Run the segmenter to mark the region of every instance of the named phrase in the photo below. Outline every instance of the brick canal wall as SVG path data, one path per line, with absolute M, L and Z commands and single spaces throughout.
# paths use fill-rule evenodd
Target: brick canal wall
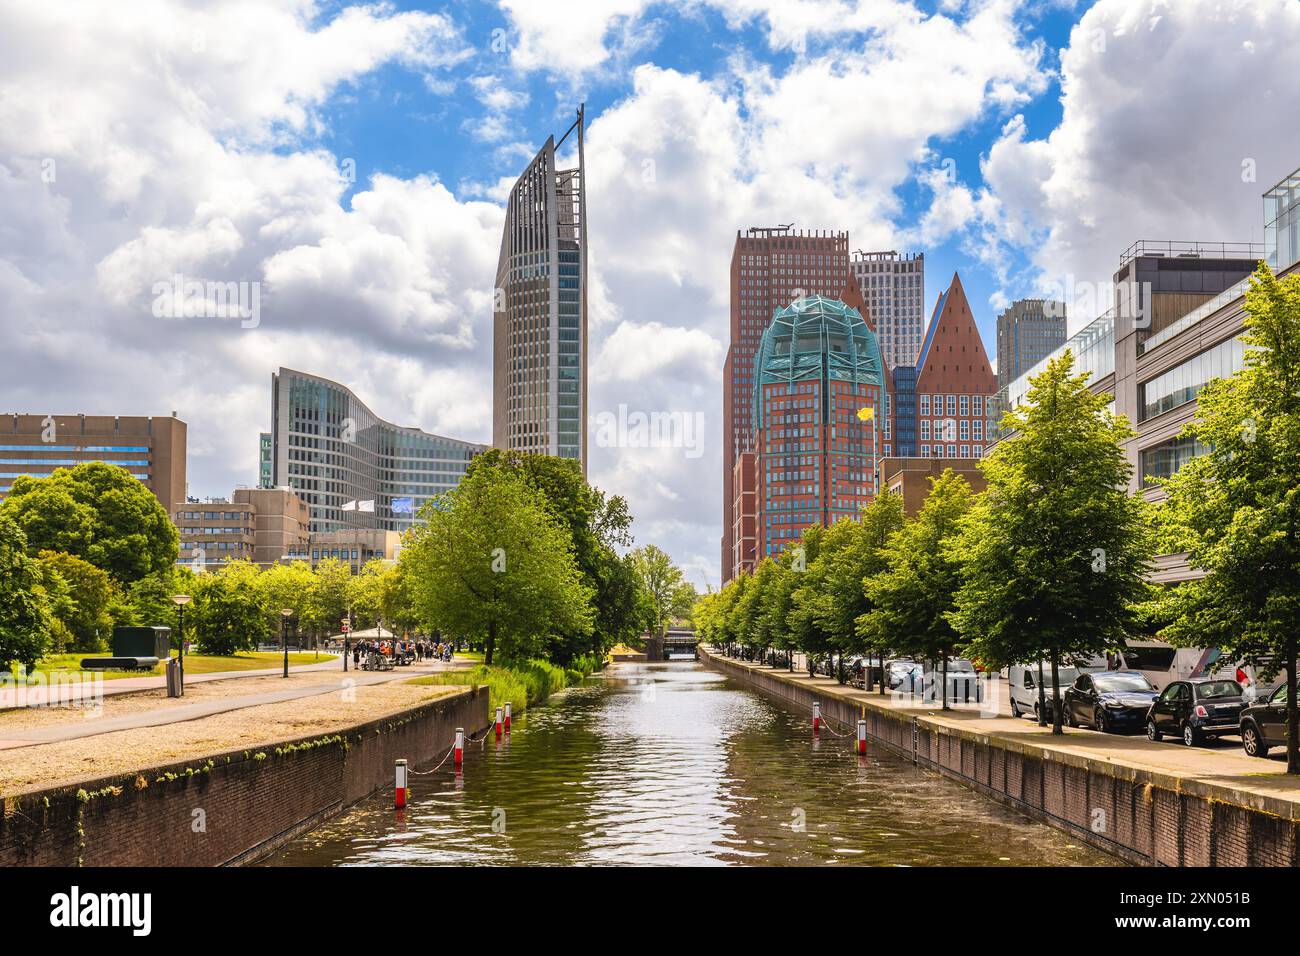
M 413 766 L 442 758 L 460 726 L 470 735 L 488 727 L 488 688 L 482 686 L 439 698 L 401 712 L 325 735 L 272 743 L 256 750 L 224 752 L 120 775 L 6 797 L 0 829 L 0 866 L 214 866 L 250 863 L 379 789 L 393 786 L 395 759 L 407 758 Z
M 820 701 L 822 715 L 841 728 L 855 729 L 859 717 L 865 718 L 868 738 L 916 764 L 936 770 L 1031 817 L 1056 826 L 1092 846 L 1139 865 L 1192 866 L 1296 866 L 1300 827 L 1295 804 L 1197 780 L 1124 766 L 1071 753 L 1006 740 L 933 720 L 928 716 L 837 696 L 832 688 L 813 689 L 790 681 L 783 672 L 759 669 L 722 658 L 700 648 L 700 659 L 706 666 L 810 712 L 814 699 Z

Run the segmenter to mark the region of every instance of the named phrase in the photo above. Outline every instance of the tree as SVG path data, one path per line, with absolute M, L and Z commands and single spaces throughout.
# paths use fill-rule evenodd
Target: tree
M 302 606 L 297 626 L 315 636 L 339 633 L 344 618 L 348 616 L 350 600 L 352 596 L 352 573 L 350 563 L 339 558 L 322 559 L 312 570 L 313 576 L 307 600 Z
M 665 552 L 653 545 L 647 545 L 633 551 L 631 556 L 639 581 L 641 594 L 655 636 L 663 637 L 671 620 L 688 614 L 695 599 L 695 591 L 685 580 L 682 572 Z
M 265 602 L 265 596 L 258 584 L 258 568 L 249 561 L 230 561 L 215 573 L 196 575 L 192 605 L 186 616 L 187 626 L 192 627 L 199 646 L 205 653 L 224 656 L 255 649 L 259 643 L 279 634 L 272 622 L 272 611 Z
M 358 574 L 351 576 L 347 589 L 347 598 L 359 628 L 373 627 L 383 622 L 383 597 L 388 566 L 383 560 L 374 559 L 366 563 Z
M 1206 576 L 1169 593 L 1165 605 L 1173 620 L 1160 635 L 1179 644 L 1217 645 L 1229 658 L 1253 664 L 1268 675 L 1283 666 L 1288 674 L 1287 709 L 1287 773 L 1300 774 L 1300 747 L 1297 723 L 1297 636 L 1300 632 L 1300 277 L 1276 278 L 1262 262 L 1246 295 L 1245 366 L 1228 379 L 1211 381 L 1198 395 L 1198 416 L 1182 433 L 1205 448 L 1163 484 L 1169 496 L 1160 513 L 1188 553 L 1190 566 L 1206 571 Z
M 550 656 L 563 665 L 584 654 L 602 655 L 618 642 L 633 638 L 645 626 L 643 608 L 625 559 L 616 550 L 631 545 L 631 517 L 622 496 L 609 496 L 587 483 L 576 460 L 492 448 L 472 459 L 466 475 L 493 472 L 518 478 L 538 494 L 547 513 L 569 533 L 576 564 L 585 585 L 592 590 L 593 627 L 573 630 L 558 629 L 550 635 Z
M 397 632 L 406 635 L 419 628 L 420 622 L 414 598 L 413 581 L 410 562 L 406 560 L 404 550 L 396 565 L 389 568 L 383 579 L 380 600 L 380 617 L 387 622 Z
M 16 662 L 30 674 L 46 651 L 50 636 L 51 619 L 46 592 L 42 586 L 41 564 L 27 555 L 28 544 L 21 529 L 13 517 L 0 509 L 0 666 L 7 668 Z
M 873 607 L 860 621 L 861 628 L 877 648 L 891 647 L 927 660 L 942 660 L 943 686 L 943 709 L 948 709 L 947 663 L 960 639 L 950 620 L 961 581 L 962 560 L 954 545 L 962 521 L 974 504 L 974 496 L 966 480 L 947 468 L 938 479 L 933 479 L 931 491 L 916 517 L 891 534 L 878 559 L 883 569 L 865 579 L 865 592 Z
M 1020 661 L 1051 660 L 1055 733 L 1062 733 L 1058 666 L 1062 658 L 1091 657 L 1119 645 L 1136 624 L 1139 604 L 1148 593 L 1144 578 L 1152 554 L 1142 500 L 1127 494 L 1130 471 L 1121 444 L 1134 434 L 1125 419 L 1107 408 L 1112 396 L 1092 393 L 1087 386 L 1088 373 L 1074 374 L 1074 355 L 1068 350 L 1031 381 L 1026 405 L 1006 412 L 1001 428 L 1017 433 L 998 443 L 980 465 L 988 487 L 965 521 L 955 549 L 967 562 L 951 621 L 985 666 L 999 667 Z
M 278 636 L 284 626 L 281 612 L 285 609 L 292 610 L 291 620 L 300 630 L 311 631 L 314 623 L 313 614 L 316 608 L 312 601 L 317 584 L 317 577 L 308 563 L 303 560 L 272 565 L 260 571 L 254 582 L 267 618 L 270 634 Z
M 592 590 L 581 578 L 569 533 L 548 511 L 539 493 L 521 478 L 506 472 L 483 469 L 465 475 L 457 488 L 425 504 L 420 513 L 423 523 L 412 529 L 402 557 L 409 564 L 416 607 L 424 624 L 449 634 L 484 640 L 486 663 L 491 664 L 498 653 L 506 660 L 525 660 L 545 650 L 550 632 L 589 633 L 593 625 Z
M 113 627 L 112 609 L 117 600 L 117 589 L 106 572 L 75 556 L 60 552 L 41 551 L 38 558 L 47 587 L 53 597 L 52 581 L 57 581 L 58 597 L 51 602 L 52 615 L 65 629 L 72 642 L 71 650 L 82 652 L 99 652 L 104 650 Z
M 72 554 L 103 570 L 123 585 L 170 568 L 176 561 L 180 536 L 160 502 L 142 483 L 123 468 L 103 462 L 78 463 L 72 469 L 58 468 L 49 478 L 16 477 L 9 493 L 0 506 L 23 529 L 31 555 L 46 550 Z
M 860 518 L 846 525 L 846 540 L 836 559 L 826 570 L 823 586 L 828 596 L 828 626 L 841 653 L 865 650 L 869 647 L 858 623 L 873 607 L 863 582 L 887 569 L 886 545 L 892 535 L 904 526 L 905 516 L 902 496 L 886 492 L 877 497 L 863 509 Z M 875 645 L 881 651 L 883 664 L 883 646 Z

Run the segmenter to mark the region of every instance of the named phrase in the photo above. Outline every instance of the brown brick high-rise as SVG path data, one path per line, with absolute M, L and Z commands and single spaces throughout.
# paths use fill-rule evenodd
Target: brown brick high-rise
M 721 573 L 724 584 L 742 559 L 734 533 L 736 492 L 734 474 L 738 456 L 754 449 L 751 422 L 754 382 L 753 362 L 762 334 L 776 311 L 805 295 L 839 296 L 849 279 L 848 232 L 793 231 L 787 227 L 750 228 L 745 233 L 737 232 L 730 272 L 731 289 L 730 338 L 724 368 L 723 487 L 723 532 L 721 542 Z

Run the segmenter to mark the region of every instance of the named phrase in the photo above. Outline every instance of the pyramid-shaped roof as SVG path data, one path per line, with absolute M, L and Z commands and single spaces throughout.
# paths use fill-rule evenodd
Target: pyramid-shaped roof
M 946 386 L 939 391 L 965 391 L 993 393 L 997 388 L 997 381 L 959 276 L 955 271 L 950 285 L 937 300 L 917 362 L 917 391 L 935 390 L 925 388 L 924 383 L 936 383 L 942 379 Z

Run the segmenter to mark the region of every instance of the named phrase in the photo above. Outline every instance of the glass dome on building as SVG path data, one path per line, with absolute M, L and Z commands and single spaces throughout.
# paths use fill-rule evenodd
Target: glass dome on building
M 853 386 L 874 386 L 883 389 L 885 384 L 883 360 L 877 337 L 856 309 L 836 299 L 815 295 L 796 300 L 776 313 L 761 339 L 755 362 L 753 423 L 756 430 L 764 426 L 764 403 L 761 399 L 765 385 L 791 385 L 803 382 L 846 382 Z

